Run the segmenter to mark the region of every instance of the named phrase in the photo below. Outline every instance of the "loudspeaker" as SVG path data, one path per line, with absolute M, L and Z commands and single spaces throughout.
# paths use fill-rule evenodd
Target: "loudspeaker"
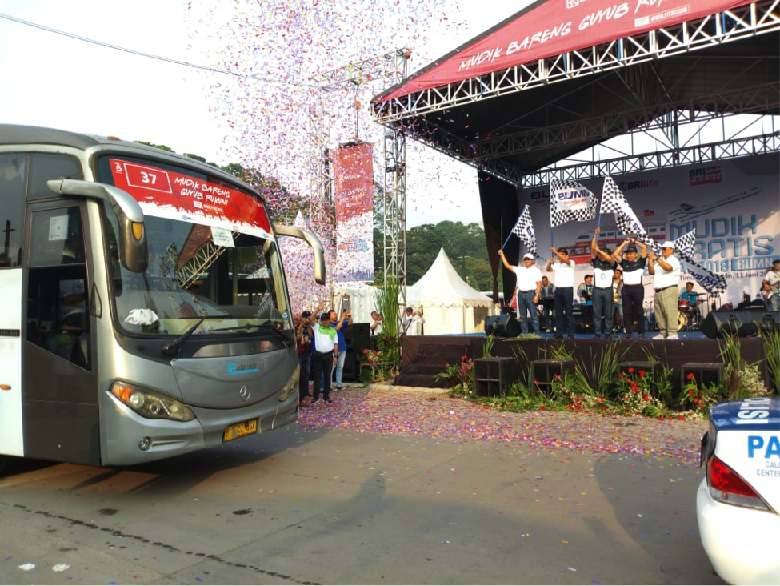
M 485 329 L 486 335 L 493 335 L 499 337 L 518 337 L 521 333 L 521 326 L 519 321 L 513 316 L 504 314 L 495 316 L 487 316 L 485 319 Z
M 756 335 L 761 330 L 770 330 L 774 329 L 780 331 L 780 311 L 752 310 L 736 311 L 720 310 L 710 312 L 701 324 L 701 331 L 709 338 L 721 338 L 728 334 L 743 337 Z
M 370 324 L 366 323 L 353 323 L 344 332 L 344 336 L 347 347 L 347 351 L 342 376 L 342 380 L 352 382 L 358 381 L 359 377 L 359 357 L 364 349 L 371 349 L 370 330 Z

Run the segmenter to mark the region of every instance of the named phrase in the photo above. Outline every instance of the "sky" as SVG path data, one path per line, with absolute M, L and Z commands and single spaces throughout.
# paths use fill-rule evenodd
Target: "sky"
M 411 73 L 521 9 L 527 3 L 508 0 L 299 0 L 295 2 L 268 0 L 259 3 L 138 0 L 133 2 L 33 0 L 0 0 L 0 13 L 112 45 L 188 63 L 258 75 L 277 83 L 252 82 L 235 76 L 207 72 L 93 44 L 0 18 L 0 78 L 5 91 L 0 92 L 0 122 L 43 126 L 167 145 L 178 152 L 196 153 L 222 165 L 232 162 L 255 164 L 299 191 L 309 189 L 301 175 L 303 159 L 313 150 L 307 119 L 295 114 L 307 89 L 295 86 L 312 73 L 401 47 L 412 46 Z M 407 227 L 448 220 L 467 222 L 482 221 L 475 170 L 417 143 L 408 144 Z M 354 128 L 354 96 L 343 93 L 326 96 L 332 110 L 326 124 L 330 143 L 350 139 L 348 129 Z M 384 87 L 366 84 L 357 98 L 364 104 L 358 115 L 361 138 L 380 140 L 375 150 L 381 152 L 381 128 L 371 121 L 366 102 Z M 293 17 L 285 9 L 292 4 L 312 7 Z M 321 33 L 323 21 L 336 28 Z

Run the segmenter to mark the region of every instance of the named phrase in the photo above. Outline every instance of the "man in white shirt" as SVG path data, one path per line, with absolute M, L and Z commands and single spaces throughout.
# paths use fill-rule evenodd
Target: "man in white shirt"
M 662 257 L 656 257 L 651 253 L 647 256 L 650 264 L 656 263 L 654 282 L 654 308 L 656 320 L 659 326 L 660 336 L 666 339 L 678 339 L 678 284 L 681 271 L 680 261 L 674 255 L 674 244 L 670 241 L 666 241 L 661 245 Z
M 568 321 L 566 330 L 570 339 L 574 338 L 573 300 L 574 288 L 574 270 L 575 262 L 569 258 L 567 250 L 550 247 L 554 257 L 548 262 L 545 271 L 553 270 L 555 287 L 554 300 L 556 323 L 556 331 L 555 338 L 562 339 L 565 327 L 564 312 Z M 557 257 L 558 262 L 554 262 Z
M 540 270 L 534 266 L 534 256 L 528 252 L 523 258 L 523 266 L 513 266 L 508 263 L 502 250 L 498 250 L 499 255 L 505 267 L 516 274 L 517 280 L 517 305 L 518 315 L 521 320 L 521 330 L 523 334 L 528 334 L 528 312 L 530 315 L 534 334 L 539 335 L 539 321 L 537 307 L 540 297 L 542 276 Z
M 315 324 L 313 329 L 314 335 L 314 347 L 312 353 L 312 365 L 314 385 L 312 406 L 320 402 L 320 387 L 323 383 L 324 402 L 329 403 L 333 402 L 330 398 L 331 384 L 331 374 L 333 366 L 334 351 L 339 343 L 336 329 L 331 327 L 330 312 L 321 313 L 319 323 Z
M 594 333 L 596 339 L 600 339 L 602 322 L 604 323 L 604 335 L 607 339 L 611 338 L 614 319 L 613 298 L 614 294 L 613 285 L 613 276 L 617 265 L 609 248 L 599 249 L 597 239 L 600 230 L 597 226 L 591 244 L 591 264 L 594 268 L 594 287 L 592 296 L 593 304 Z
M 770 296 L 769 296 L 767 304 L 768 309 L 772 311 L 780 311 L 780 259 L 775 259 L 773 262 L 773 268 L 767 270 L 764 279 L 769 285 Z
M 372 337 L 378 336 L 382 333 L 383 325 L 383 317 L 376 311 L 372 311 L 371 314 L 372 322 L 370 325 L 370 333 Z

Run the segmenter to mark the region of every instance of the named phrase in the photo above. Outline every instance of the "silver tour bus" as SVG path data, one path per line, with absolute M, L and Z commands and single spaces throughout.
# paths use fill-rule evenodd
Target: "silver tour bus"
M 292 316 L 277 235 L 302 238 L 314 249 L 315 281 L 325 284 L 325 268 L 321 243 L 311 232 L 270 223 L 264 198 L 234 177 L 195 160 L 136 143 L 51 129 L 0 124 L 0 349 L 0 468 L 9 455 L 94 465 L 129 465 L 186 453 L 296 422 L 298 413 L 298 373 Z

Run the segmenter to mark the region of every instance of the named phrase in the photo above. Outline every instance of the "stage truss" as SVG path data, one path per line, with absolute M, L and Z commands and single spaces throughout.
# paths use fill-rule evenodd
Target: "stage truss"
M 575 180 L 580 180 L 610 176 L 617 176 L 629 173 L 712 162 L 734 158 L 780 152 L 780 131 L 774 133 L 744 138 L 734 138 L 718 142 L 627 156 L 606 160 L 580 163 L 566 166 L 545 168 L 534 173 L 524 174 L 518 186 L 525 187 L 548 186 L 552 178 Z
M 315 167 L 312 174 L 314 181 L 312 193 L 318 193 L 322 201 L 332 202 L 332 177 L 330 172 L 328 151 L 325 144 L 329 137 L 322 122 L 325 118 L 325 102 L 328 95 L 351 87 L 381 84 L 373 89 L 378 92 L 385 87 L 398 83 L 408 75 L 409 49 L 400 49 L 380 55 L 330 71 L 318 74 L 314 80 L 317 90 L 314 126 L 315 130 L 314 151 L 312 158 Z M 385 275 L 394 276 L 398 281 L 402 304 L 406 304 L 406 138 L 400 130 L 384 125 L 383 130 L 384 160 L 382 194 L 383 268 Z
M 651 74 L 652 60 L 737 41 L 743 38 L 780 30 L 780 0 L 762 0 L 698 19 L 632 36 L 582 50 L 569 52 L 504 70 L 372 104 L 377 121 L 389 127 L 404 127 L 406 121 L 415 122 L 408 132 L 409 136 L 461 161 L 518 186 L 527 184 L 526 173 L 503 160 L 504 156 L 583 141 L 599 142 L 623 134 L 643 133 L 661 128 L 674 148 L 670 151 L 708 158 L 703 154 L 695 154 L 701 146 L 680 149 L 678 141 L 679 126 L 685 124 L 704 124 L 710 120 L 736 115 L 780 110 L 780 87 L 773 83 L 705 96 L 716 106 L 710 112 L 694 106 L 694 101 L 654 104 L 649 107 L 583 119 L 573 123 L 508 133 L 494 138 L 467 140 L 425 119 L 423 115 L 471 103 L 606 71 L 629 67 L 646 67 Z M 742 141 L 762 141 L 761 137 L 742 139 L 727 137 L 724 129 L 720 142 L 729 153 Z M 626 162 L 654 157 L 658 160 L 672 161 L 660 153 L 624 156 Z M 744 155 L 777 151 L 777 138 L 767 141 L 771 149 L 750 153 L 750 145 Z M 594 161 L 574 167 L 591 168 L 599 163 Z M 539 174 L 558 172 L 554 169 L 545 169 Z

